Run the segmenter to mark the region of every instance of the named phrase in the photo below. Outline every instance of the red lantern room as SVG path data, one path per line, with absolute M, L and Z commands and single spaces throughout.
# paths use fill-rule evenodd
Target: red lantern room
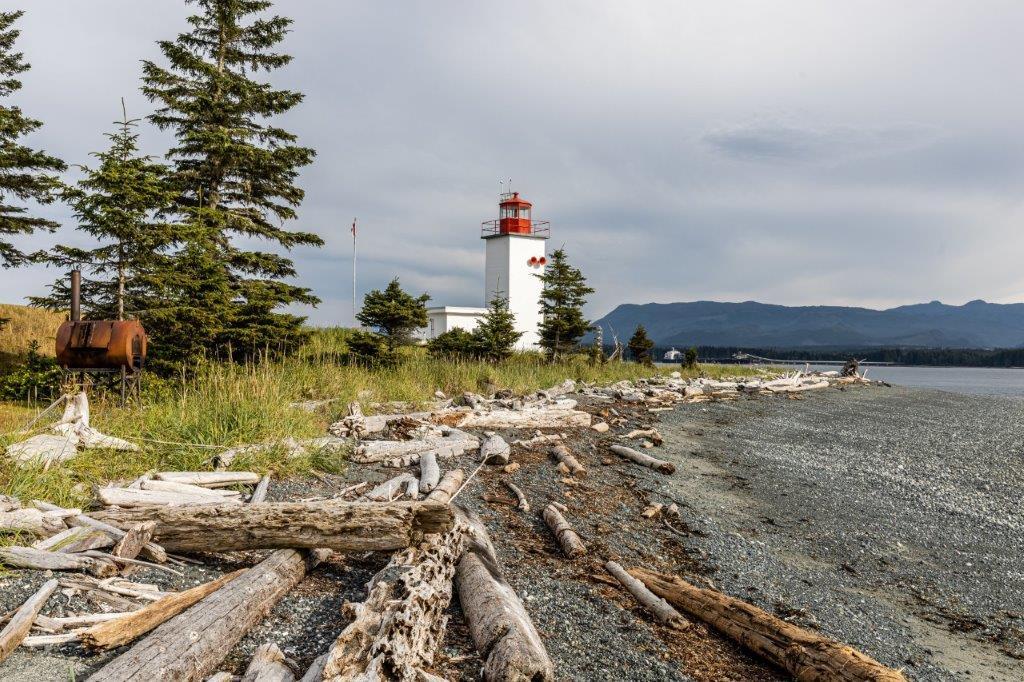
M 519 192 L 501 193 L 499 203 L 499 220 L 485 221 L 483 225 L 483 236 L 514 235 L 528 235 L 545 237 L 549 236 L 549 221 L 532 221 L 532 203 L 520 197 Z

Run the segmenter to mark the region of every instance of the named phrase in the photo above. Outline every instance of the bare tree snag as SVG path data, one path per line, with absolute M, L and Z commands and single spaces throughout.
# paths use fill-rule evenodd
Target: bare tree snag
M 549 504 L 543 511 L 543 517 L 546 523 L 555 535 L 565 555 L 571 558 L 581 556 L 586 553 L 586 548 L 578 534 L 566 520 L 562 514 L 553 504 Z
M 438 465 L 435 452 L 430 451 L 420 455 L 419 462 L 420 472 L 419 487 L 419 491 L 423 493 L 429 493 L 438 485 L 440 478 L 440 469 Z
M 507 488 L 516 495 L 518 502 L 517 509 L 528 513 L 530 510 L 530 505 L 523 491 L 515 484 L 505 479 L 504 483 Z
M 110 510 L 96 513 L 103 520 L 125 529 L 150 519 L 157 522 L 153 539 L 172 552 L 225 551 L 255 549 L 299 548 L 324 548 L 342 551 L 386 551 L 403 549 L 417 542 L 427 533 L 443 532 L 452 527 L 452 514 L 446 505 L 423 502 L 366 503 L 329 500 L 316 502 L 278 502 L 234 506 L 216 505 Z
M 119 540 L 125 536 L 126 532 L 122 530 L 84 514 L 80 513 L 66 518 L 69 525 L 93 528 L 102 531 L 115 540 Z M 166 552 L 160 546 L 152 542 L 146 542 L 140 554 L 155 563 L 163 563 L 167 561 Z M 55 505 L 36 500 L 32 502 L 36 507 L 45 511 L 74 511 L 72 510 L 63 510 Z
M 465 472 L 461 469 L 454 469 L 447 472 L 436 487 L 428 495 L 425 501 L 439 503 L 447 505 L 463 484 L 465 479 Z
M 651 468 L 664 474 L 671 474 L 675 472 L 675 465 L 669 462 L 655 458 L 625 446 L 617 445 L 613 445 L 609 447 L 613 453 L 646 467 Z
M 466 551 L 458 563 L 455 580 L 460 602 L 476 648 L 484 660 L 483 679 L 488 682 L 549 682 L 555 679 L 553 664 L 535 627 L 523 603 L 505 579 L 491 541 L 484 526 L 475 515 L 466 514 L 464 518 L 470 527 L 472 535 Z
M 45 604 L 58 586 L 58 581 L 54 579 L 48 581 L 32 596 L 20 606 L 0 633 L 0 662 L 4 661 L 22 642 L 28 634 L 34 621 Z
M 268 492 L 271 479 L 269 474 L 262 477 L 248 501 L 251 504 L 255 504 L 264 502 Z
M 468 529 L 463 522 L 457 521 L 447 533 L 427 536 L 422 543 L 395 554 L 387 566 L 369 582 L 367 599 L 360 603 L 347 603 L 343 609 L 351 622 L 339 636 L 329 652 L 323 675 L 324 681 L 339 682 L 348 680 L 416 682 L 428 674 L 423 669 L 431 667 L 444 635 L 447 619 L 445 612 L 450 601 L 455 566 L 463 552 Z
M 906 682 L 902 673 L 887 667 L 850 647 L 782 620 L 748 603 L 713 590 L 695 587 L 678 577 L 641 569 L 632 569 L 628 573 L 641 581 L 652 591 L 691 616 L 701 620 L 745 646 L 755 653 L 782 667 L 799 680 L 833 680 L 849 682 Z
M 605 562 L 605 568 L 641 605 L 654 615 L 657 621 L 662 624 L 680 630 L 684 630 L 690 627 L 691 623 L 674 608 L 663 599 L 654 594 L 639 580 L 630 575 L 617 563 L 613 561 Z
M 152 538 L 156 525 L 156 521 L 146 521 L 130 528 L 125 535 L 116 545 L 111 551 L 112 556 L 119 558 L 134 559 L 139 555 L 143 548 Z
M 296 678 L 291 669 L 286 665 L 284 654 L 275 643 L 268 642 L 257 649 L 242 678 L 242 682 L 294 682 Z
M 231 649 L 288 592 L 325 556 L 325 552 L 313 551 L 277 550 L 256 566 L 246 570 L 228 584 L 190 608 L 160 625 L 145 638 L 90 677 L 90 682 L 148 682 L 152 680 L 196 681 L 213 672 Z
M 119 619 L 105 621 L 92 626 L 82 634 L 82 642 L 90 648 L 103 650 L 121 646 L 132 641 L 188 608 L 244 573 L 244 569 L 224 575 L 212 581 L 184 591 L 168 595 L 138 610 L 125 614 Z
M 114 563 L 103 560 L 79 555 L 48 551 L 27 547 L 10 546 L 0 548 L 0 563 L 9 567 L 42 570 L 82 571 L 98 577 L 108 577 L 116 574 L 117 568 Z
M 585 468 L 571 453 L 565 445 L 561 444 L 556 444 L 550 448 L 549 452 L 553 457 L 568 468 L 570 474 L 574 476 L 585 476 L 587 472 Z

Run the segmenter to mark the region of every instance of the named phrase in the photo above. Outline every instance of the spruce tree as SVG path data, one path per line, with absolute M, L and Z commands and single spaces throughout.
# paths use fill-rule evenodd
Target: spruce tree
M 654 343 L 648 336 L 645 327 L 641 324 L 636 327 L 633 335 L 627 345 L 636 362 L 646 365 L 652 365 L 651 351 L 654 347 Z
M 362 324 L 376 329 L 386 337 L 389 350 L 393 352 L 397 347 L 410 343 L 413 332 L 426 326 L 428 322 L 426 303 L 431 297 L 426 293 L 417 297 L 410 294 L 402 289 L 397 276 L 389 284 L 384 291 L 372 290 L 365 295 L 362 308 L 355 318 Z
M 22 264 L 29 256 L 4 239 L 5 236 L 31 233 L 38 229 L 54 231 L 59 223 L 41 217 L 30 215 L 26 207 L 8 204 L 12 198 L 19 202 L 32 201 L 45 204 L 54 200 L 61 185 L 59 179 L 53 174 L 65 170 L 65 164 L 57 158 L 19 143 L 19 139 L 41 127 L 41 122 L 25 116 L 20 108 L 4 101 L 0 106 L 0 266 L 7 267 Z M 21 32 L 12 26 L 23 15 L 21 11 L 0 12 L 0 98 L 6 100 L 23 86 L 17 76 L 31 68 L 23 59 L 23 54 L 14 50 L 14 44 Z
M 84 176 L 75 187 L 65 190 L 65 196 L 73 208 L 78 228 L 96 239 L 100 244 L 92 249 L 56 246 L 47 259 L 63 269 L 80 266 L 84 269 L 82 282 L 83 308 L 87 317 L 94 319 L 124 319 L 126 315 L 146 319 L 147 308 L 152 304 L 149 279 L 165 258 L 161 256 L 171 245 L 174 238 L 171 226 L 153 218 L 159 211 L 169 206 L 175 197 L 174 192 L 165 182 L 166 167 L 138 153 L 137 120 L 129 120 L 126 115 L 107 136 L 111 143 L 108 150 L 92 154 L 100 161 L 96 168 L 83 167 Z M 62 275 L 51 287 L 50 296 L 31 298 L 32 304 L 65 311 L 71 303 L 68 279 Z
M 515 330 L 515 315 L 509 310 L 508 299 L 498 293 L 491 301 L 485 314 L 473 332 L 474 344 L 480 356 L 493 362 L 498 362 L 508 358 L 514 353 L 516 344 L 524 333 Z
M 540 325 L 540 345 L 551 360 L 559 359 L 575 350 L 580 340 L 591 328 L 590 322 L 584 318 L 582 310 L 587 296 L 595 291 L 586 284 L 586 280 L 581 271 L 569 264 L 563 247 L 553 253 L 544 273 L 538 276 L 544 284 L 539 304 L 544 318 Z
M 289 64 L 291 56 L 273 51 L 289 31 L 291 20 L 282 16 L 258 17 L 273 4 L 266 0 L 188 0 L 200 10 L 188 19 L 191 30 L 159 45 L 169 67 L 144 61 L 144 93 L 161 107 L 148 119 L 161 129 L 173 131 L 177 143 L 167 154 L 173 165 L 172 180 L 179 193 L 174 208 L 180 219 L 199 223 L 188 227 L 189 238 L 203 242 L 189 246 L 187 259 L 203 261 L 202 271 L 191 276 L 211 276 L 209 287 L 200 282 L 188 283 L 182 289 L 197 298 L 177 297 L 175 306 L 191 317 L 203 318 L 212 312 L 213 325 L 192 330 L 193 340 L 208 349 L 229 344 L 238 352 L 248 353 L 299 339 L 303 317 L 276 312 L 282 305 L 319 303 L 309 289 L 283 282 L 297 273 L 291 260 L 280 254 L 251 250 L 245 246 L 255 239 L 289 250 L 298 246 L 322 246 L 323 240 L 313 233 L 289 230 L 284 224 L 294 218 L 305 193 L 295 183 L 300 169 L 313 161 L 315 150 L 296 144 L 296 136 L 270 122 L 302 102 L 302 93 L 272 87 L 257 77 Z M 175 258 L 163 276 L 164 284 L 173 289 L 177 278 L 190 275 Z

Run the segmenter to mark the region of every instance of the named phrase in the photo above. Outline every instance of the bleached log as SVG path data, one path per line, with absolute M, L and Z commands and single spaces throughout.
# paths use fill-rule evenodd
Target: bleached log
M 652 614 L 659 623 L 680 630 L 684 630 L 690 627 L 691 623 L 666 601 L 654 594 L 639 580 L 628 574 L 618 562 L 608 561 L 605 565 L 605 569 L 646 609 Z
M 515 484 L 505 479 L 504 483 L 507 488 L 516 495 L 518 502 L 517 508 L 525 513 L 530 512 L 530 505 L 523 491 Z
M 452 526 L 451 512 L 445 505 L 423 502 L 368 503 L 329 500 L 316 502 L 272 502 L 255 505 L 214 505 L 108 510 L 96 513 L 98 517 L 118 527 L 127 528 L 144 521 L 153 520 L 157 522 L 154 539 L 170 552 L 230 551 L 252 549 L 299 548 L 325 548 L 343 551 L 386 551 L 402 549 L 418 541 L 426 533 L 443 532 Z
M 81 632 L 70 632 L 61 634 L 49 635 L 38 635 L 25 637 L 21 644 L 23 647 L 32 648 L 59 645 L 79 641 L 81 636 Z
M 315 659 L 299 682 L 321 682 L 323 679 L 323 675 L 330 652 L 323 654 Z
M 528 407 L 521 410 L 513 410 L 499 409 L 481 412 L 471 412 L 453 422 L 460 428 L 504 429 L 523 428 L 574 428 L 589 427 L 591 422 L 591 414 L 566 407 L 556 404 L 542 407 Z
M 34 621 L 45 604 L 58 586 L 58 581 L 54 579 L 48 581 L 34 594 L 20 606 L 0 633 L 0 662 L 4 661 L 21 644 L 28 634 Z
M 816 381 L 818 382 L 779 386 L 770 386 L 766 388 L 773 393 L 791 393 L 826 388 L 831 384 L 826 380 Z
M 9 567 L 40 570 L 83 571 L 98 577 L 105 577 L 113 575 L 118 571 L 116 565 L 108 561 L 79 555 L 48 551 L 27 547 L 10 546 L 0 548 L 0 563 Z
M 480 461 L 491 464 L 503 465 L 509 462 L 511 451 L 511 447 L 501 436 L 489 431 L 480 446 Z
M 237 497 L 241 494 L 236 491 L 210 488 L 189 484 L 172 481 L 156 480 L 148 480 L 141 483 L 140 488 L 143 490 L 158 491 L 188 495 L 193 495 L 221 499 L 228 497 Z
M 419 478 L 412 476 L 406 481 L 404 492 L 405 496 L 412 500 L 419 500 Z
M 371 490 L 363 495 L 362 499 L 374 501 L 382 501 L 386 502 L 401 498 L 405 493 L 405 489 L 408 483 L 415 480 L 415 477 L 408 473 L 403 473 L 381 483 Z
M 561 463 L 565 465 L 571 475 L 576 476 L 585 476 L 587 472 L 585 468 L 571 453 L 565 445 L 561 444 L 556 444 L 548 450 L 552 456 Z
M 53 633 L 57 633 L 67 628 L 74 628 L 87 627 L 96 624 L 119 619 L 128 615 L 134 612 L 120 612 L 116 613 L 105 613 L 87 614 L 78 616 L 60 617 L 46 617 L 41 615 L 37 616 L 34 623 L 36 627 L 41 627 Z
M 151 541 L 156 525 L 155 521 L 146 521 L 130 528 L 122 539 L 121 538 L 111 552 L 114 557 L 125 559 L 135 559 L 140 553 L 145 545 Z
M 264 475 L 254 490 L 248 501 L 249 504 L 254 504 L 264 502 L 268 492 L 271 479 L 269 474 Z
M 460 603 L 476 649 L 484 660 L 482 676 L 486 682 L 549 682 L 555 679 L 553 664 L 535 627 L 523 603 L 504 577 L 499 560 L 484 526 L 475 515 L 467 514 L 463 517 L 470 527 L 472 535 L 468 546 L 457 566 L 455 581 Z
M 8 511 L 0 511 L 0 533 L 8 532 L 15 533 L 29 533 L 41 537 L 47 537 L 55 535 L 65 530 L 67 526 L 60 516 L 55 516 L 34 508 L 19 508 Z
M 193 606 L 161 624 L 125 653 L 113 660 L 89 678 L 90 682 L 148 682 L 152 680 L 200 680 L 214 671 L 240 639 L 272 609 L 274 605 L 302 579 L 327 553 L 315 550 L 309 553 L 286 549 L 274 552 L 257 566 L 246 570 L 228 584 Z M 266 505 L 252 505 L 245 508 L 258 508 Z
M 109 536 L 99 530 L 77 527 L 68 528 L 62 532 L 45 539 L 36 542 L 31 546 L 36 549 L 53 552 L 70 553 L 82 552 L 87 550 L 111 547 L 115 543 Z
M 426 452 L 421 455 L 419 460 L 420 472 L 419 490 L 424 493 L 430 493 L 438 484 L 440 480 L 440 469 L 438 465 L 435 453 L 431 452 Z
M 465 472 L 461 469 L 454 469 L 447 472 L 436 487 L 427 496 L 426 501 L 447 505 L 463 484 L 465 479 Z
M 153 475 L 158 480 L 168 481 L 205 487 L 228 484 L 256 484 L 260 479 L 260 475 L 252 472 L 218 471 L 216 472 L 159 472 Z
M 352 455 L 352 461 L 359 463 L 372 463 L 407 458 L 410 463 L 416 463 L 412 456 L 418 456 L 426 452 L 432 452 L 439 458 L 458 456 L 479 447 L 479 440 L 460 431 L 454 431 L 444 436 L 405 441 L 365 441 L 356 447 Z
M 787 671 L 797 680 L 831 680 L 853 682 L 905 682 L 904 676 L 858 651 L 815 632 L 805 630 L 772 615 L 753 605 L 711 589 L 695 587 L 678 577 L 641 569 L 630 569 L 629 574 L 640 580 L 653 592 L 692 617 L 697 618 Z
M 286 457 L 291 458 L 302 456 L 308 452 L 308 447 L 303 443 L 290 436 L 287 436 L 277 441 L 239 446 L 226 449 L 218 453 L 214 458 L 216 467 L 220 470 L 228 468 L 238 456 L 259 454 L 282 448 Z
M 241 678 L 238 676 L 224 671 L 220 671 L 206 678 L 205 682 L 240 682 Z
M 513 445 L 529 448 L 541 445 L 547 445 L 552 443 L 561 442 L 562 438 L 561 434 L 538 434 L 529 439 L 522 439 L 514 441 Z
M 124 614 L 122 618 L 105 620 L 94 625 L 84 632 L 82 639 L 85 645 L 94 649 L 109 649 L 124 645 L 134 640 L 203 599 L 244 573 L 243 569 L 225 575 L 201 585 L 181 592 L 168 594 L 140 609 Z
M 663 443 L 663 438 L 657 429 L 652 428 L 648 429 L 635 429 L 624 435 L 623 437 L 627 439 L 642 438 L 650 439 L 652 443 L 657 446 Z
M 269 642 L 260 646 L 256 651 L 242 678 L 242 682 L 294 682 L 296 678 L 291 669 L 286 665 L 284 654 L 275 643 Z
M 651 468 L 664 474 L 671 474 L 675 472 L 675 465 L 669 462 L 655 458 L 651 456 L 628 447 L 619 445 L 613 445 L 609 447 L 613 453 L 646 467 Z
M 105 487 L 96 489 L 96 495 L 104 505 L 128 508 L 163 506 L 185 506 L 242 504 L 238 499 L 214 497 L 207 495 L 195 495 L 149 490 Z
M 345 615 L 352 620 L 338 637 L 329 652 L 323 675 L 324 681 L 339 682 L 344 680 L 416 682 L 426 674 L 424 669 L 431 667 L 444 635 L 447 619 L 445 613 L 451 598 L 452 578 L 465 544 L 467 528 L 464 523 L 457 521 L 449 532 L 429 536 L 420 544 L 395 554 L 387 566 L 370 581 L 367 599 L 361 603 L 349 603 L 344 606 Z
M 571 558 L 581 556 L 586 553 L 586 548 L 581 538 L 560 512 L 553 504 L 549 504 L 543 511 L 543 518 L 554 534 L 564 554 Z
M 126 535 L 125 531 L 84 514 L 79 513 L 65 518 L 68 525 L 93 528 L 101 531 L 118 541 Z M 140 554 L 150 560 L 161 564 L 167 561 L 166 552 L 159 545 L 150 541 L 145 544 Z M 38 508 L 45 511 L 76 511 L 74 510 L 63 510 L 55 505 L 37 500 L 32 503 Z

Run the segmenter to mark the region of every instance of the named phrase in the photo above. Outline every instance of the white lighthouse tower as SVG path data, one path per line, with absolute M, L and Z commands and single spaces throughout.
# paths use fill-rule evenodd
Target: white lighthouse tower
M 543 284 L 537 275 L 543 273 L 546 263 L 546 241 L 550 235 L 549 222 L 532 220 L 532 204 L 520 197 L 518 192 L 501 194 L 499 205 L 499 219 L 482 223 L 482 238 L 486 243 L 485 286 L 485 307 L 497 294 L 507 298 L 510 312 L 514 313 L 517 331 L 524 333 L 518 344 L 520 349 L 536 349 L 539 341 L 539 326 L 542 320 L 539 303 Z
M 507 299 L 510 312 L 514 313 L 516 329 L 523 334 L 517 346 L 520 350 L 538 349 L 540 323 L 542 319 L 539 302 L 543 282 L 536 276 L 543 273 L 547 261 L 545 251 L 550 232 L 549 221 L 532 221 L 532 204 L 520 197 L 518 191 L 500 194 L 498 219 L 482 222 L 481 237 L 485 242 L 485 282 L 483 300 L 484 308 L 441 306 L 428 309 L 429 326 L 425 331 L 426 338 L 434 338 L 454 328 L 474 330 L 492 300 L 499 295 Z

